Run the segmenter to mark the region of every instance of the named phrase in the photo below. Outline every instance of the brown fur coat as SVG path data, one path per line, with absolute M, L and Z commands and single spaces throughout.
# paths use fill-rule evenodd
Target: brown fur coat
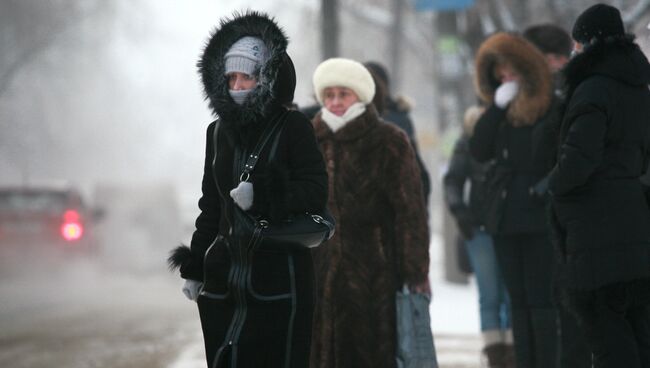
M 372 367 L 395 367 L 395 292 L 402 283 L 417 284 L 427 279 L 429 265 L 427 216 L 424 204 L 419 171 L 413 150 L 405 133 L 397 128 L 380 120 L 373 106 L 369 106 L 367 111 L 334 134 L 318 114 L 314 120 L 316 135 L 325 158 L 329 175 L 329 207 L 337 220 L 337 229 L 333 238 L 314 252 L 317 287 L 317 294 L 311 360 L 311 368 Z
M 495 92 L 500 83 L 494 76 L 494 68 L 501 63 L 508 64 L 522 77 L 519 91 L 508 108 L 508 121 L 515 126 L 531 125 L 538 121 L 548 110 L 551 104 L 553 95 L 553 77 L 544 57 L 536 47 L 521 37 L 507 33 L 497 33 L 483 42 L 476 54 L 476 64 L 475 87 L 480 98 L 489 106 L 493 103 Z

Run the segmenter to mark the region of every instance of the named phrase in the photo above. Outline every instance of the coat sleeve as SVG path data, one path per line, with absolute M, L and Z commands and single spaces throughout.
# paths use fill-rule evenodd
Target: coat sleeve
M 424 281 L 428 278 L 429 262 L 429 237 L 427 212 L 422 199 L 423 194 L 419 171 L 414 152 L 405 134 L 400 131 L 393 143 L 395 149 L 390 151 L 393 156 L 387 158 L 388 173 L 395 173 L 387 182 L 387 194 L 394 213 L 396 250 L 400 274 L 403 282 L 409 285 L 414 285 Z
M 305 211 L 318 211 L 323 209 L 327 203 L 328 191 L 328 176 L 323 157 L 317 142 L 312 124 L 304 115 L 298 112 L 293 112 L 293 123 L 290 128 L 294 134 L 290 134 L 289 149 L 289 162 L 290 174 L 287 195 L 287 204 L 290 212 Z
M 569 127 L 561 146 L 557 163 L 549 176 L 549 191 L 554 195 L 561 196 L 586 183 L 589 178 L 602 162 L 605 138 L 607 127 L 607 117 L 602 108 L 593 104 L 579 104 L 568 113 L 572 118 L 568 121 Z
M 328 190 L 328 178 L 323 157 L 318 145 L 311 122 L 301 112 L 290 112 L 283 128 L 283 134 L 286 138 L 286 160 L 273 162 L 269 164 L 265 173 L 258 176 L 259 180 L 253 182 L 255 195 L 254 208 L 263 213 L 268 213 L 270 221 L 279 221 L 284 219 L 292 213 L 305 212 L 319 212 L 324 208 L 327 202 Z
M 470 169 L 470 160 L 466 137 L 461 137 L 456 143 L 450 161 L 448 169 L 443 178 L 444 199 L 453 215 L 468 209 L 463 197 L 465 184 L 469 177 Z
M 206 148 L 202 184 L 202 195 L 198 202 L 200 213 L 195 222 L 195 230 L 192 237 L 190 246 L 191 258 L 189 262 L 180 268 L 181 273 L 181 277 L 202 281 L 203 279 L 203 260 L 206 250 L 216 237 L 218 233 L 221 208 L 219 196 L 213 174 L 212 163 L 214 156 L 214 150 L 213 139 L 215 122 L 207 128 Z
M 493 159 L 496 155 L 496 140 L 501 122 L 506 118 L 506 110 L 500 108 L 495 105 L 493 105 L 483 113 L 477 122 L 469 142 L 471 155 L 478 161 L 482 163 Z

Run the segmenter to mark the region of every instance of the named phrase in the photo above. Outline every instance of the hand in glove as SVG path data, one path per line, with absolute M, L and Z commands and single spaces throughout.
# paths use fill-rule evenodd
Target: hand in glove
M 517 81 L 509 81 L 504 83 L 503 83 L 496 89 L 494 101 L 497 106 L 502 109 L 505 109 L 512 100 L 513 100 L 517 93 L 519 88 Z
M 240 182 L 237 187 L 230 191 L 230 195 L 238 206 L 245 211 L 250 209 L 253 204 L 253 184 L 248 182 Z
M 410 285 L 409 288 L 412 292 L 425 294 L 431 297 L 432 293 L 431 287 L 428 278 L 425 281 L 414 285 Z
M 196 301 L 203 283 L 195 280 L 187 279 L 184 284 L 182 288 L 183 293 L 189 300 Z
M 547 198 L 549 178 L 550 177 L 546 176 L 533 186 L 529 190 L 531 196 L 536 200 L 541 202 L 545 202 Z

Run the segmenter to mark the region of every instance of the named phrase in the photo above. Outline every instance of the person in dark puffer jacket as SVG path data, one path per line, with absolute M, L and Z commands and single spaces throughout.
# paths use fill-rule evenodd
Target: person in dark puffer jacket
M 284 244 L 252 243 L 252 233 L 242 225 L 241 214 L 245 211 L 276 224 L 294 213 L 319 212 L 326 206 L 328 192 L 327 171 L 310 122 L 301 112 L 288 110 L 292 102 L 296 81 L 295 70 L 286 50 L 288 42 L 284 33 L 272 19 L 262 13 L 248 12 L 223 20 L 206 45 L 199 67 L 208 101 L 218 119 L 208 126 L 200 211 L 190 247 L 180 247 L 174 250 L 169 260 L 173 267 L 180 267 L 181 277 L 187 280 L 182 291 L 190 298 L 197 301 L 204 338 L 208 367 L 307 367 L 309 363 L 313 309 L 313 267 L 310 249 Z M 240 157 L 248 157 L 267 127 L 279 119 L 285 119 L 278 140 L 264 148 L 257 165 L 248 180 L 240 177 L 244 162 Z M 268 161 L 271 149 L 275 152 L 274 161 Z
M 593 354 L 594 368 L 615 367 L 637 368 L 650 366 L 650 213 L 640 178 L 647 169 L 650 150 L 650 65 L 631 35 L 626 35 L 618 9 L 607 5 L 597 4 L 587 9 L 577 18 L 572 33 L 575 54 L 565 70 L 567 104 L 564 111 L 560 131 L 560 147 L 557 164 L 550 175 L 549 185 L 554 207 L 555 242 L 561 259 L 566 304 L 577 316 Z

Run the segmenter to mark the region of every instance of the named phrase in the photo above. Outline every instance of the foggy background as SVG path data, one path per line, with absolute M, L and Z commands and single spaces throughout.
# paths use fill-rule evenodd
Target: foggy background
M 506 0 L 455 1 L 470 5 L 457 11 L 435 12 L 432 8 L 434 1 L 366 0 L 281 0 L 269 1 L 223 0 L 195 0 L 190 3 L 168 0 L 101 1 L 97 0 L 1 0 L 0 11 L 0 185 L 64 181 L 80 186 L 90 202 L 105 187 L 164 187 L 182 208 L 194 206 L 199 195 L 205 130 L 212 118 L 205 102 L 195 65 L 208 35 L 220 19 L 236 10 L 254 9 L 269 12 L 290 36 L 289 51 L 296 65 L 298 76 L 296 101 L 301 107 L 314 103 L 311 81 L 312 70 L 327 56 L 343 56 L 361 61 L 376 60 L 390 68 L 393 93 L 407 96 L 414 104 L 413 117 L 422 154 L 436 183 L 457 133 L 463 109 L 475 101 L 472 86 L 472 53 L 486 35 L 497 30 L 520 30 L 533 23 L 553 21 L 569 29 L 576 14 L 594 1 Z M 609 1 L 633 17 L 627 26 L 636 32 L 642 45 L 648 42 L 647 16 L 644 12 L 647 0 L 631 1 Z M 440 210 L 440 185 L 433 185 L 432 207 L 435 214 Z M 328 10 L 329 17 L 324 19 L 322 10 Z
M 520 31 L 531 24 L 553 22 L 569 30 L 576 16 L 595 1 L 573 0 L 451 0 L 452 10 L 439 0 L 249 0 L 47 0 L 0 0 L 0 186 L 67 183 L 80 189 L 88 205 L 105 213 L 96 226 L 99 260 L 81 261 L 65 272 L 29 263 L 42 256 L 38 253 L 10 260 L 14 268 L 46 270 L 27 279 L 10 279 L 1 268 L 0 307 L 0 366 L 23 367 L 51 366 L 82 367 L 160 367 L 182 354 L 202 354 L 196 312 L 180 293 L 180 280 L 166 271 L 164 261 L 167 252 L 181 241 L 188 242 L 198 210 L 205 144 L 205 130 L 213 118 L 204 99 L 196 64 L 207 38 L 221 18 L 249 8 L 273 15 L 290 38 L 288 51 L 296 66 L 298 81 L 295 101 L 301 108 L 315 103 L 311 81 L 313 71 L 324 58 L 335 56 L 382 63 L 390 69 L 392 94 L 406 96 L 413 104 L 412 116 L 421 153 L 431 175 L 432 276 L 434 293 L 432 316 L 441 360 L 445 361 L 444 349 L 456 349 L 477 334 L 476 292 L 469 279 L 454 268 L 455 254 L 449 251 L 456 232 L 442 204 L 440 179 L 460 128 L 463 110 L 476 101 L 473 91 L 473 53 L 486 36 L 498 30 Z M 628 28 L 645 51 L 649 46 L 650 0 L 602 1 L 621 8 Z M 460 344 L 444 342 L 439 333 L 464 334 Z M 459 353 L 448 354 L 448 361 L 475 362 Z M 193 367 L 190 359 L 173 367 Z M 111 318 L 92 319 L 98 313 Z M 56 351 L 69 351 L 63 358 Z M 62 329 L 70 335 L 62 340 Z

